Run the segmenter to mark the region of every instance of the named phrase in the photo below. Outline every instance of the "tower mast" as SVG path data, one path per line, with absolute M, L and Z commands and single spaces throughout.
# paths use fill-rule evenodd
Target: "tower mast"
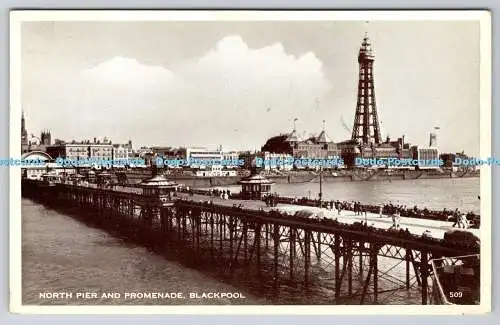
M 361 144 L 368 145 L 372 143 L 377 144 L 381 143 L 380 127 L 379 124 L 375 97 L 373 68 L 375 57 L 372 50 L 371 43 L 366 32 L 358 54 L 359 71 L 359 75 L 357 101 L 356 111 L 351 139 L 356 141 Z

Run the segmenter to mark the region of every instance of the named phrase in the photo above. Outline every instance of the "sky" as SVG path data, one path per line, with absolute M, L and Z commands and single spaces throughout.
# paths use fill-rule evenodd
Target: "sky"
M 320 133 L 325 119 L 327 135 L 336 143 L 350 138 L 355 114 L 358 77 L 357 55 L 365 32 L 370 37 L 376 58 L 374 68 L 376 98 L 382 136 L 394 138 L 404 135 L 407 142 L 423 146 L 428 144 L 430 131 L 438 125 L 438 144 L 442 152 L 465 152 L 472 155 L 479 155 L 479 23 L 471 21 L 379 21 L 281 22 L 275 21 L 219 22 L 23 22 L 22 27 L 22 103 L 28 132 L 39 136 L 41 129 L 50 129 L 52 137 L 71 141 L 106 137 L 116 143 L 124 143 L 131 139 L 136 148 L 143 145 L 172 146 L 223 146 L 224 150 L 258 150 L 270 136 L 292 131 L 294 117 L 298 133 L 304 136 Z

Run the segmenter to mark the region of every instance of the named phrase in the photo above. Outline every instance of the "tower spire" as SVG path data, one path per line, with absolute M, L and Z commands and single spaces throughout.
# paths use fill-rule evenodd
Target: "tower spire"
M 381 143 L 380 129 L 376 105 L 374 86 L 374 81 L 373 66 L 375 58 L 372 49 L 370 40 L 366 32 L 358 53 L 359 73 L 357 103 L 353 129 L 351 139 L 361 144 L 367 145 L 372 143 L 377 144 Z

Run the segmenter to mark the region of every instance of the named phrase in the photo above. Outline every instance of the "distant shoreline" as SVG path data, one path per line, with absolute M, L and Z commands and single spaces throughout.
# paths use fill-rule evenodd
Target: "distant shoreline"
M 433 170 L 425 170 L 421 171 L 409 170 L 390 171 L 389 173 L 383 171 L 371 172 L 347 170 L 336 172 L 323 172 L 321 179 L 324 183 L 345 182 L 374 181 L 413 180 L 420 179 L 475 178 L 480 176 L 479 171 L 472 171 L 458 172 L 446 171 L 440 172 Z M 191 187 L 201 187 L 235 185 L 245 176 L 197 176 L 185 174 L 166 174 L 167 178 L 184 184 Z M 282 172 L 282 174 L 272 174 L 268 172 L 262 172 L 263 176 L 279 184 L 309 183 L 319 183 L 320 179 L 318 172 L 306 171 L 293 171 L 291 172 Z M 152 170 L 138 170 L 127 171 L 127 182 L 132 183 L 138 183 L 144 179 L 152 176 Z

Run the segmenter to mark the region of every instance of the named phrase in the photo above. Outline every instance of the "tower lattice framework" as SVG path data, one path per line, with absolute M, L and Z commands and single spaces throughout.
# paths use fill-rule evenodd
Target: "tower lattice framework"
M 381 143 L 380 129 L 377 112 L 374 87 L 374 79 L 373 68 L 375 56 L 374 55 L 371 47 L 371 43 L 367 35 L 365 34 L 358 56 L 359 70 L 359 78 L 356 111 L 353 130 L 351 139 L 367 145 L 372 143 L 377 144 Z

